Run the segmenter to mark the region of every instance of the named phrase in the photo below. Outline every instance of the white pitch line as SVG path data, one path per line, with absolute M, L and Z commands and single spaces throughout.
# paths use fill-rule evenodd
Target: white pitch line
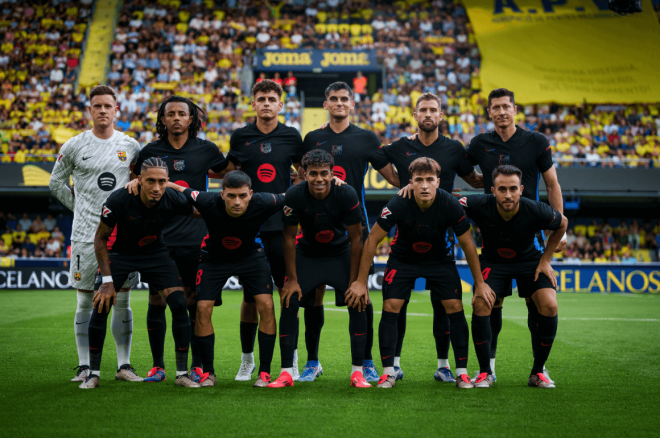
M 646 319 L 624 318 L 592 318 L 570 317 L 559 317 L 558 320 L 573 321 L 604 321 L 627 322 L 660 322 L 660 319 Z M 503 316 L 503 319 L 508 319 L 527 320 L 527 316 Z M 434 314 L 416 313 L 407 313 L 407 315 L 412 316 L 417 316 L 432 317 Z M 344 312 L 348 312 L 348 310 L 339 308 L 325 308 L 326 311 Z M 374 311 L 374 314 L 382 314 L 382 312 L 378 311 Z M 466 315 L 465 314 L 466 318 L 471 318 L 471 315 Z M 333 303 L 327 303 L 330 304 L 335 304 Z

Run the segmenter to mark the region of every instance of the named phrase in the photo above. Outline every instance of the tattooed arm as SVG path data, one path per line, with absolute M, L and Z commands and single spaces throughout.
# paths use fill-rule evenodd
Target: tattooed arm
M 96 257 L 102 277 L 111 277 L 111 272 L 110 268 L 109 255 L 107 247 L 108 240 L 114 230 L 102 221 L 100 221 L 94 240 L 94 248 Z M 102 282 L 99 290 L 95 292 L 94 299 L 94 308 L 101 312 L 103 311 L 103 307 L 105 307 L 105 312 L 109 312 L 110 305 L 116 304 L 116 293 L 113 282 Z

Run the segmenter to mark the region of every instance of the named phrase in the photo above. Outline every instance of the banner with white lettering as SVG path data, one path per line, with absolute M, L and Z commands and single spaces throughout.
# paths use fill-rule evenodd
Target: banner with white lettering
M 289 71 L 300 72 L 304 71 L 325 72 L 348 72 L 352 71 L 373 72 L 378 72 L 382 70 L 377 64 L 375 50 L 353 51 L 307 49 L 309 50 L 258 50 L 254 71 Z

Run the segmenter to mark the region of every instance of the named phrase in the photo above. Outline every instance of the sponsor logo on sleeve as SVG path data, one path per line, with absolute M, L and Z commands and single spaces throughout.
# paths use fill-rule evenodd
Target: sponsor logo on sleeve
M 108 208 L 105 206 L 103 206 L 103 208 L 102 213 L 103 217 L 108 217 L 109 214 L 113 212 Z
M 192 191 L 191 194 L 192 199 L 193 199 L 195 202 L 199 194 L 199 191 Z
M 467 198 L 465 197 L 463 197 L 459 199 L 459 203 L 464 207 L 465 207 L 469 206 L 467 204 Z
M 386 207 L 382 210 L 381 214 L 381 218 L 385 219 L 388 216 L 392 214 L 390 210 Z
M 291 216 L 293 212 L 293 210 L 292 208 L 288 206 L 284 206 L 283 209 L 285 215 L 287 216 Z

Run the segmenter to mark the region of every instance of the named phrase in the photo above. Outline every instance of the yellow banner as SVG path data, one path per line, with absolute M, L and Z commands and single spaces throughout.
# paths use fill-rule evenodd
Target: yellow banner
M 493 89 L 503 87 L 514 91 L 517 103 L 555 102 L 564 104 L 595 103 L 623 103 L 660 102 L 660 25 L 650 0 L 643 0 L 643 12 L 621 16 L 608 9 L 607 0 L 464 0 L 483 59 L 481 73 L 483 88 L 486 95 Z

